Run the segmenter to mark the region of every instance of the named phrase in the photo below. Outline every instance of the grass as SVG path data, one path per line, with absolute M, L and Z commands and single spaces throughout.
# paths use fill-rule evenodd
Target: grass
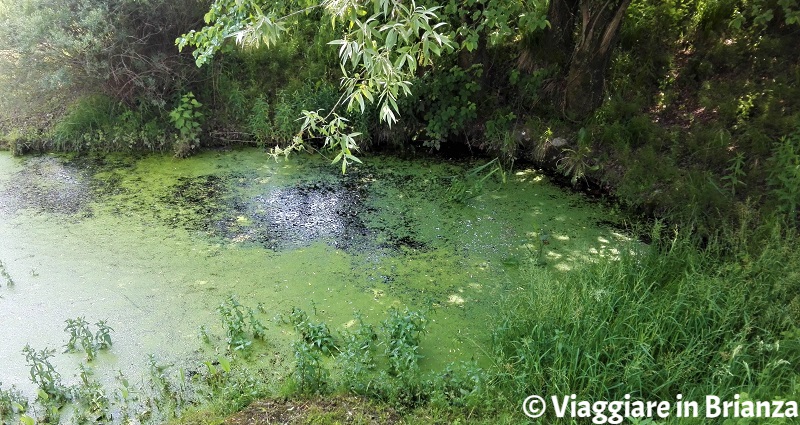
M 758 243 L 756 252 L 744 253 L 745 247 L 732 248 L 728 243 L 712 241 L 702 250 L 689 236 L 675 235 L 661 246 L 635 254 L 625 253 L 616 261 L 600 261 L 578 272 L 567 274 L 534 270 L 528 276 L 530 284 L 509 298 L 503 319 L 494 336 L 495 379 L 512 405 L 530 394 L 554 395 L 575 394 L 586 400 L 620 400 L 628 393 L 635 400 L 674 400 L 675 394 L 683 394 L 686 399 L 701 399 L 708 393 L 732 400 L 735 393 L 744 393 L 763 400 L 797 396 L 798 363 L 800 355 L 796 317 L 786 307 L 788 299 L 779 295 L 797 293 L 797 280 L 784 280 L 783 276 L 796 275 L 800 267 L 793 244 L 794 237 L 778 226 Z

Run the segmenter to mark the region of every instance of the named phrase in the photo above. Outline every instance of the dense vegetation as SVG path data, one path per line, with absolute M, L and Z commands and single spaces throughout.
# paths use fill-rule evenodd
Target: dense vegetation
M 369 345 L 372 329 L 344 337 L 340 362 L 351 362 L 349 372 L 330 378 L 320 371 L 330 348 L 320 324 L 294 319 L 304 339 L 298 343 L 293 393 L 340 392 L 366 394 L 422 416 L 417 420 L 498 420 L 530 393 L 579 394 L 584 400 L 621 399 L 627 392 L 642 399 L 673 399 L 675 394 L 731 396 L 738 392 L 760 399 L 797 398 L 800 354 L 800 270 L 796 233 L 800 203 L 800 4 L 795 0 L 535 0 L 527 2 L 463 0 L 402 11 L 399 3 L 214 1 L 201 8 L 189 1 L 0 0 L 0 134 L 3 145 L 17 154 L 47 151 L 171 150 L 183 157 L 203 147 L 245 143 L 261 145 L 276 155 L 302 148 L 319 150 L 346 165 L 367 149 L 482 154 L 510 169 L 520 160 L 535 162 L 583 188 L 613 195 L 627 209 L 665 220 L 656 222 L 651 252 L 593 265 L 567 276 L 532 266 L 525 293 L 508 300 L 503 319 L 496 326 L 492 368 L 482 371 L 471 365 L 430 378 L 417 371 L 413 348 L 424 318 L 391 316 L 384 327 L 388 350 L 378 366 L 345 347 Z M 234 407 L 268 393 L 251 390 Z

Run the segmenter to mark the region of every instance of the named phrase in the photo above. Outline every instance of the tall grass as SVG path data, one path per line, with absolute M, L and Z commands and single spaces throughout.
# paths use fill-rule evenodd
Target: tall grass
M 700 400 L 707 393 L 730 399 L 739 392 L 765 400 L 797 395 L 800 359 L 800 334 L 797 330 L 798 316 L 790 307 L 792 294 L 798 294 L 800 263 L 794 243 L 796 236 L 775 225 L 759 241 L 748 245 L 730 246 L 733 234 L 726 235 L 726 244 L 713 239 L 703 250 L 688 236 L 676 236 L 660 247 L 623 255 L 617 260 L 602 259 L 580 271 L 566 273 L 533 268 L 528 272 L 528 287 L 508 300 L 503 319 L 493 335 L 496 381 L 504 390 L 509 402 L 520 402 L 526 395 L 575 395 L 584 400 L 620 400 L 627 394 L 643 400 L 674 400 L 678 393 Z

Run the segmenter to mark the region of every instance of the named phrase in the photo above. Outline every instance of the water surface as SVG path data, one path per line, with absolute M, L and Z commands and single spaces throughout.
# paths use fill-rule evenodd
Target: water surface
M 21 349 L 28 343 L 35 348 L 57 348 L 60 353 L 69 336 L 63 331 L 65 319 L 84 317 L 91 323 L 106 319 L 114 329 L 112 349 L 92 364 L 106 380 L 118 369 L 130 377 L 143 375 L 149 353 L 163 362 L 196 367 L 203 356 L 199 330 L 204 325 L 215 335 L 223 334 L 215 308 L 232 293 L 246 306 L 264 305 L 270 347 L 262 356 L 283 359 L 276 375 L 291 362 L 287 347 L 297 337 L 291 328 L 269 320 L 298 306 L 328 324 L 335 333 L 351 325 L 356 311 L 369 322 L 379 324 L 390 307 L 426 310 L 431 322 L 423 343 L 423 368 L 438 369 L 448 362 L 481 358 L 489 343 L 489 330 L 503 299 L 519 287 L 519 267 L 529 267 L 540 247 L 545 266 L 565 273 L 600 255 L 613 255 L 623 235 L 597 224 L 614 218 L 604 207 L 557 188 L 535 170 L 514 170 L 504 183 L 489 178 L 481 195 L 461 203 L 448 200 L 450 184 L 475 164 L 449 164 L 428 159 L 410 161 L 378 156 L 368 158 L 343 176 L 323 158 L 299 156 L 277 163 L 256 149 L 206 153 L 182 161 L 166 155 L 69 159 L 57 156 L 18 159 L 0 152 L 0 258 L 15 285 L 0 280 L 0 381 L 5 389 L 12 384 L 33 395 Z M 74 382 L 81 354 L 58 354 L 53 361 L 67 383 Z M 542 246 L 539 237 L 543 230 L 549 234 L 548 245 Z

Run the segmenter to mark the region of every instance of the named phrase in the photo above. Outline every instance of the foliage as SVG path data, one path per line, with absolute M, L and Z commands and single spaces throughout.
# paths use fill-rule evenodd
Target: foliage
M 777 198 L 778 202 L 777 210 L 787 216 L 791 222 L 796 222 L 800 204 L 800 129 L 796 129 L 792 134 L 782 137 L 779 142 L 774 148 L 772 158 L 772 165 L 769 180 L 773 195 Z
M 21 414 L 27 410 L 28 402 L 26 398 L 22 394 L 22 393 L 13 386 L 9 389 L 2 389 L 2 384 L 0 381 L 0 421 L 10 420 L 15 414 Z
M 1 260 L 0 263 L 0 276 L 4 280 L 6 285 L 10 287 L 15 285 L 15 283 L 11 276 L 8 272 L 5 266 Z M 3 285 L 1 284 L 0 284 L 1 287 Z
M 379 119 L 391 125 L 396 122 L 399 109 L 397 102 L 399 96 L 410 94 L 410 81 L 420 64 L 426 65 L 453 45 L 445 34 L 439 30 L 445 24 L 440 22 L 435 12 L 440 7 L 407 6 L 402 3 L 389 0 L 372 1 L 372 14 L 365 18 L 369 13 L 369 7 L 355 2 L 324 2 L 297 12 L 282 4 L 276 4 L 266 13 L 256 1 L 216 0 L 205 17 L 207 26 L 198 31 L 191 31 L 177 39 L 176 43 L 181 49 L 187 46 L 195 46 L 194 54 L 198 66 L 204 65 L 221 47 L 226 39 L 235 38 L 237 44 L 246 47 L 270 46 L 278 42 L 281 35 L 287 30 L 286 23 L 299 12 L 320 9 L 331 16 L 332 23 L 341 22 L 348 24 L 348 31 L 342 39 L 335 39 L 329 43 L 338 46 L 342 73 L 341 86 L 345 93 L 325 117 L 317 112 L 304 111 L 305 118 L 302 130 L 310 137 L 325 137 L 325 147 L 339 148 L 340 153 L 334 162 L 341 162 L 344 171 L 356 147 L 354 139 L 357 133 L 345 133 L 344 118 L 335 112 L 336 106 L 344 102 L 349 110 L 359 109 L 363 114 L 367 103 L 379 103 Z M 297 135 L 289 148 L 279 148 L 274 154 L 286 154 L 300 148 L 304 140 Z
M 755 0 L 748 3 L 749 8 L 743 5 L 742 10 L 738 8 L 734 11 L 734 16 L 729 24 L 732 28 L 741 29 L 748 21 L 754 28 L 765 28 L 778 14 L 782 14 L 785 25 L 800 25 L 800 7 L 797 0 L 777 0 L 777 5 L 775 1 L 761 0 Z
M 76 416 L 83 421 L 91 423 L 112 421 L 112 414 L 111 401 L 101 383 L 93 378 L 94 371 L 90 368 L 80 364 L 80 383 L 75 392 L 75 399 L 79 401 Z
M 26 345 L 22 351 L 26 358 L 26 362 L 30 369 L 30 380 L 39 387 L 39 399 L 45 402 L 49 402 L 59 407 L 71 398 L 68 389 L 62 384 L 60 375 L 49 361 L 55 355 L 55 350 L 45 349 L 37 351 L 30 347 L 30 345 Z
M 745 162 L 744 154 L 738 152 L 735 157 L 730 160 L 730 165 L 726 170 L 726 174 L 721 178 L 724 182 L 723 187 L 731 192 L 731 196 L 735 196 L 737 186 L 746 186 L 743 180 L 746 176 L 746 172 L 743 169 Z
M 65 320 L 67 325 L 64 331 L 69 333 L 70 337 L 69 341 L 65 344 L 66 352 L 71 352 L 76 350 L 78 345 L 84 350 L 87 356 L 87 360 L 91 362 L 96 357 L 99 350 L 107 349 L 111 347 L 112 343 L 110 334 L 114 330 L 107 325 L 106 321 L 101 320 L 95 324 L 98 329 L 94 335 L 89 328 L 88 323 L 82 316 L 77 318 Z
M 342 332 L 342 347 L 336 359 L 340 369 L 342 385 L 349 391 L 361 395 L 368 395 L 371 385 L 370 374 L 375 371 L 377 365 L 375 357 L 375 353 L 378 336 L 372 325 L 365 323 L 361 315 L 356 315 L 357 327 L 351 331 Z
M 676 234 L 668 239 L 662 237 L 660 247 L 642 250 L 631 244 L 616 261 L 605 259 L 580 271 L 559 277 L 562 284 L 553 288 L 551 273 L 531 270 L 530 285 L 508 300 L 513 308 L 507 310 L 494 335 L 494 359 L 500 385 L 507 389 L 511 398 L 517 400 L 533 392 L 566 394 L 575 393 L 588 399 L 616 398 L 628 393 L 633 397 L 664 398 L 680 393 L 689 398 L 712 394 L 732 397 L 732 392 L 747 392 L 766 399 L 785 396 L 793 392 L 796 373 L 792 366 L 800 357 L 788 311 L 772 306 L 778 292 L 764 293 L 757 288 L 788 285 L 778 276 L 799 267 L 790 247 L 777 232 L 761 240 L 760 247 L 743 267 L 734 259 L 724 259 L 724 242 L 713 241 L 705 250 L 698 249 L 690 238 Z M 775 269 L 767 277 L 754 270 Z M 791 291 L 795 282 L 778 291 Z
M 147 115 L 159 113 L 180 88 L 196 78 L 197 71 L 175 51 L 173 41 L 175 36 L 187 30 L 198 18 L 197 8 L 187 1 L 146 1 L 124 0 L 112 3 L 98 0 L 36 0 L 10 1 L 4 0 L 0 5 L 0 49 L 5 53 L 0 56 L 1 83 L 4 94 L 0 106 L 3 115 L 13 118 L 15 125 L 30 126 L 40 133 L 46 132 L 75 99 L 85 95 L 104 95 L 127 107 Z
M 178 157 L 185 157 L 193 150 L 199 147 L 200 142 L 201 126 L 203 114 L 200 110 L 202 104 L 196 100 L 192 92 L 188 92 L 182 96 L 179 104 L 169 114 L 171 123 L 178 131 L 174 145 L 175 155 Z
M 480 86 L 477 81 L 483 72 L 481 65 L 475 65 L 466 70 L 458 66 L 454 66 L 447 70 L 431 75 L 427 75 L 418 81 L 413 91 L 415 95 L 404 100 L 400 105 L 407 106 L 408 114 L 419 118 L 424 124 L 424 132 L 422 136 L 425 146 L 439 149 L 442 143 L 449 139 L 466 133 L 477 117 L 477 106 L 475 102 L 475 96 L 480 91 Z
M 319 349 L 304 340 L 293 343 L 294 357 L 296 362 L 293 376 L 298 387 L 298 391 L 302 394 L 321 393 L 325 391 L 328 381 L 328 373 L 323 364 Z
M 288 318 L 288 322 L 292 324 L 297 332 L 301 335 L 303 341 L 311 347 L 317 349 L 322 353 L 327 355 L 332 354 L 333 350 L 337 349 L 334 339 L 325 323 L 315 323 L 311 322 L 307 314 L 301 309 L 293 307 Z
M 479 196 L 483 193 L 485 181 L 497 172 L 503 172 L 499 164 L 497 158 L 487 162 L 487 163 L 474 167 L 470 169 L 462 175 L 458 176 L 454 176 L 450 178 L 450 183 L 446 190 L 446 199 L 453 202 L 462 203 Z
M 228 299 L 217 307 L 227 338 L 228 348 L 237 351 L 244 350 L 252 344 L 252 339 L 259 339 L 263 340 L 266 336 L 266 328 L 256 316 L 256 312 L 252 308 L 243 306 L 233 295 L 229 295 Z
M 433 376 L 431 384 L 431 397 L 430 404 L 435 407 L 454 409 L 489 410 L 498 400 L 496 394 L 492 394 L 492 374 L 484 368 L 479 367 L 475 361 L 448 364 L 442 372 Z
M 591 152 L 589 134 L 585 128 L 581 128 L 578 132 L 577 145 L 576 149 L 568 148 L 562 149 L 562 156 L 557 163 L 557 167 L 565 176 L 569 176 L 572 184 L 576 186 L 578 179 L 585 178 L 587 171 L 595 171 L 600 168 L 596 165 L 592 165 L 592 160 L 590 156 Z
M 401 312 L 394 308 L 389 310 L 389 317 L 382 322 L 382 328 L 386 335 L 386 344 L 385 353 L 389 361 L 389 373 L 393 376 L 411 378 L 418 372 L 419 362 L 422 356 L 419 352 L 421 335 L 426 333 L 427 319 L 422 313 L 406 309 Z
M 258 144 L 262 146 L 264 145 L 272 139 L 274 130 L 272 123 L 270 121 L 270 107 L 269 103 L 264 96 L 259 96 L 253 104 L 247 120 L 247 129 L 253 136 Z

